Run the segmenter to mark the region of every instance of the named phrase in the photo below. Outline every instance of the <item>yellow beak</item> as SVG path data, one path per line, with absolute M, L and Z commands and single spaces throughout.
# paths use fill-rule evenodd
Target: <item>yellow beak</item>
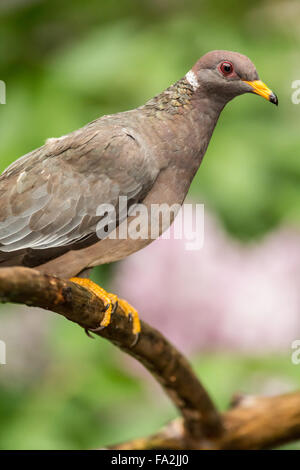
M 278 105 L 278 99 L 276 95 L 260 80 L 248 81 L 244 80 L 244 82 L 248 84 L 252 87 L 253 91 L 253 93 L 255 93 L 263 97 L 276 105 Z

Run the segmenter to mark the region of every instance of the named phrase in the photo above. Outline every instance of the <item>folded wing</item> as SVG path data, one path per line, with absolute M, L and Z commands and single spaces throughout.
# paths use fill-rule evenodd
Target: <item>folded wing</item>
M 119 196 L 127 196 L 128 206 L 141 201 L 156 179 L 158 172 L 150 156 L 144 148 L 141 141 L 126 129 L 115 125 L 102 125 L 97 121 L 60 139 L 49 139 L 44 146 L 24 156 L 8 167 L 0 177 L 0 265 L 19 264 L 34 266 L 60 255 L 70 249 L 76 249 L 93 243 L 99 240 L 96 235 L 96 229 L 101 222 L 117 215 L 117 225 L 125 214 L 119 214 L 118 207 Z M 103 204 L 107 205 L 108 211 L 104 216 L 99 214 L 99 207 Z

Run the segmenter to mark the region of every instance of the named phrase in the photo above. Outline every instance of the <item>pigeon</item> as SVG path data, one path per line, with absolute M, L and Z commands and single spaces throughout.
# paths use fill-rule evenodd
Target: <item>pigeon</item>
M 260 80 L 255 67 L 248 57 L 236 52 L 218 50 L 207 53 L 199 59 L 186 75 L 168 88 L 136 109 L 100 117 L 81 128 L 61 137 L 48 139 L 43 146 L 23 156 L 10 165 L 0 176 L 0 268 L 10 266 L 24 266 L 34 268 L 43 273 L 70 280 L 92 291 L 102 299 L 107 309 L 99 328 L 107 327 L 118 302 L 124 312 L 133 322 L 133 333 L 138 335 L 141 329 L 138 311 L 126 301 L 106 291 L 88 278 L 89 272 L 95 266 L 120 260 L 141 249 L 153 241 L 153 236 L 134 237 L 122 229 L 135 219 L 134 211 L 141 203 L 148 211 L 153 204 L 182 205 L 194 176 L 200 165 L 221 112 L 226 104 L 235 97 L 247 93 L 257 94 L 278 106 L 277 96 Z M 168 222 L 158 223 L 157 237 L 167 229 L 176 215 L 172 215 Z M 120 208 L 120 200 L 126 201 L 126 206 Z

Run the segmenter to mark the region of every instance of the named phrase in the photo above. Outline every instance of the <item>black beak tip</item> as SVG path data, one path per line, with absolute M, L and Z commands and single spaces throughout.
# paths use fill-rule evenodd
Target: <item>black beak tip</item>
M 278 106 L 278 100 L 277 96 L 273 93 L 272 93 L 269 98 L 269 101 L 277 106 Z

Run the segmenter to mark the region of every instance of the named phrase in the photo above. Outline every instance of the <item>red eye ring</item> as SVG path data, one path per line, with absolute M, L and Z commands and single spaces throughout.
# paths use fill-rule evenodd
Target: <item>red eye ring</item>
M 233 71 L 233 66 L 231 62 L 225 61 L 221 63 L 220 68 L 221 71 L 224 76 L 226 76 L 230 75 Z

